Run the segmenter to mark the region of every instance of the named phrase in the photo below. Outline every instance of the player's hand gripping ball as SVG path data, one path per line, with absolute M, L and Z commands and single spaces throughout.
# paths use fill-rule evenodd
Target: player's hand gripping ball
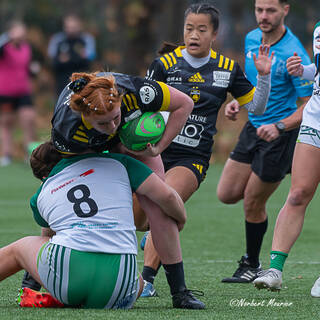
M 144 150 L 148 143 L 155 144 L 160 140 L 165 130 L 165 122 L 163 116 L 158 112 L 146 112 L 137 118 L 130 121 L 120 128 L 119 132 L 119 136 L 122 143 L 127 149 L 137 151 Z

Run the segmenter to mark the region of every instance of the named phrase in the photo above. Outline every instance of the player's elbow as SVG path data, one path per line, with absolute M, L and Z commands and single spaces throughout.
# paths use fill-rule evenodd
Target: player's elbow
M 183 103 L 183 107 L 184 111 L 188 113 L 189 115 L 192 111 L 194 106 L 194 102 L 193 101 L 189 96 L 185 95 Z

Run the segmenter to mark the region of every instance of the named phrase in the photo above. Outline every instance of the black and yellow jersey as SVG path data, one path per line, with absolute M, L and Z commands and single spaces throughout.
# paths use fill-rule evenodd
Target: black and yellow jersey
M 117 133 L 113 135 L 108 135 L 100 133 L 84 120 L 81 114 L 71 110 L 70 105 L 70 100 L 73 92 L 67 85 L 62 92 L 55 107 L 53 117 L 51 121 L 52 125 L 52 140 L 57 150 L 65 154 L 80 153 L 90 149 L 97 151 L 110 150 L 120 141 Z M 121 106 L 121 122 L 120 126 L 148 111 L 166 111 L 170 104 L 170 91 L 165 83 L 149 80 L 139 77 L 116 73 L 111 73 L 115 78 L 116 85 L 118 89 L 123 95 Z M 97 76 L 105 76 L 107 73 L 100 72 Z
M 194 102 L 194 108 L 188 119 L 186 124 L 179 134 L 175 138 L 168 148 L 164 151 L 163 156 L 167 156 L 173 159 L 184 157 L 200 156 L 206 160 L 209 160 L 212 150 L 213 140 L 213 136 L 216 132 L 216 122 L 219 109 L 226 99 L 228 91 L 239 101 L 240 105 L 250 102 L 253 98 L 255 88 L 247 79 L 237 62 L 222 55 L 212 50 L 210 58 L 208 62 L 199 68 L 193 68 L 184 58 L 182 54 L 183 47 L 178 47 L 177 49 L 154 60 L 147 73 L 146 79 L 153 80 L 162 81 L 190 96 Z

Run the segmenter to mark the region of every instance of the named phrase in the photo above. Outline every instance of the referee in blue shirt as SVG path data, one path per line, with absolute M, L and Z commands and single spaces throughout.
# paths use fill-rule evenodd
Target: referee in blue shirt
M 302 116 L 303 107 L 309 99 L 312 93 L 312 83 L 297 77 L 293 77 L 288 74 L 286 67 L 286 60 L 296 52 L 302 59 L 302 64 L 309 64 L 310 60 L 306 51 L 298 39 L 284 23 L 285 18 L 289 11 L 289 1 L 283 0 L 255 0 L 255 12 L 258 28 L 248 33 L 245 42 L 245 72 L 252 85 L 256 84 L 257 71 L 253 61 L 253 53 L 257 54 L 259 47 L 262 43 L 270 45 L 274 55 L 271 73 L 271 90 L 265 113 L 257 116 L 249 113 L 249 120 L 244 127 L 240 135 L 239 140 L 226 163 L 217 190 L 218 197 L 223 203 L 232 204 L 243 199 L 245 218 L 246 244 L 246 251 L 239 261 L 239 265 L 232 277 L 223 279 L 222 282 L 235 283 L 248 283 L 254 280 L 261 269 L 259 258 L 260 251 L 264 235 L 267 229 L 267 221 L 266 202 L 279 185 L 286 174 L 290 172 L 294 149 Z M 225 115 L 230 119 L 235 121 L 239 106 L 235 100 L 226 105 Z M 299 98 L 303 102 L 299 109 L 296 103 Z

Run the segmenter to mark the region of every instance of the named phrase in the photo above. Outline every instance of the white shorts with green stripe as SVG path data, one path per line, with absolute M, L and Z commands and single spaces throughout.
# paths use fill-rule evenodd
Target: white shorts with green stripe
M 39 274 L 42 282 L 47 290 L 60 301 L 66 305 L 88 308 L 127 309 L 131 308 L 136 300 L 139 289 L 139 285 L 136 258 L 134 254 L 111 254 L 103 253 L 83 252 L 75 250 L 59 245 L 48 242 L 39 249 L 37 264 Z
M 297 141 L 299 143 L 303 143 L 311 145 L 315 147 L 320 148 L 320 131 L 310 127 L 309 126 L 301 125 Z

